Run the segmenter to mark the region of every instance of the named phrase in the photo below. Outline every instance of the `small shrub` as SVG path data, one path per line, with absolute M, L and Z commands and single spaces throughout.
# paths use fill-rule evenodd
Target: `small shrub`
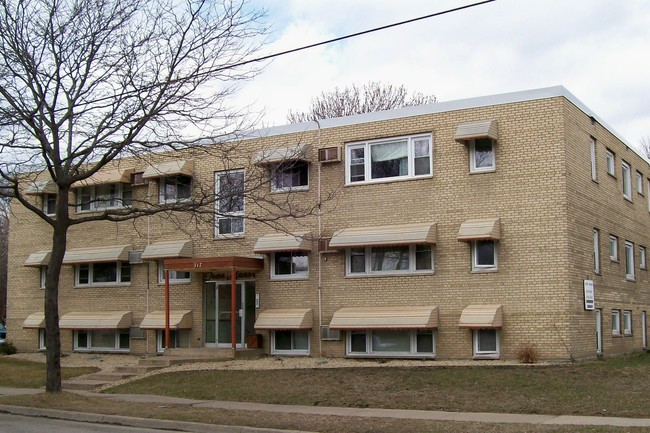
M 0 355 L 12 355 L 17 353 L 17 350 L 15 346 L 11 342 L 7 341 L 6 343 L 0 345 Z
M 539 360 L 540 356 L 539 352 L 535 344 L 529 343 L 524 343 L 519 346 L 516 351 L 515 354 L 517 358 L 521 363 L 532 364 L 536 363 Z

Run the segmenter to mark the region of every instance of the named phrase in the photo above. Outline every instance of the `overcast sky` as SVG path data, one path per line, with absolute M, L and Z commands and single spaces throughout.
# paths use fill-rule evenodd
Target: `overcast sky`
M 283 125 L 289 109 L 306 110 L 311 99 L 326 90 L 374 81 L 406 86 L 410 90 L 435 95 L 439 101 L 445 101 L 560 85 L 564 86 L 590 108 L 631 144 L 637 145 L 641 138 L 650 136 L 650 0 L 497 0 L 480 6 L 276 58 L 251 82 L 242 87 L 238 95 L 238 104 L 249 104 L 254 111 L 264 111 L 264 126 Z M 265 54 L 276 52 L 473 3 L 473 1 L 447 0 L 424 1 L 396 0 L 254 0 L 251 6 L 267 8 L 267 22 L 272 25 L 271 41 L 264 49 Z

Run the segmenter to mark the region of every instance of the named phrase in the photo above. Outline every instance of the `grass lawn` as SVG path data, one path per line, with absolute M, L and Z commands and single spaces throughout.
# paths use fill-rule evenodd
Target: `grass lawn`
M 169 373 L 154 376 L 113 388 L 107 392 L 165 395 L 197 399 L 246 401 L 279 404 L 459 411 L 584 415 L 634 417 L 650 417 L 650 353 L 627 357 L 578 363 L 572 365 L 520 367 L 466 367 L 360 368 L 249 371 L 197 371 Z
M 0 387 L 25 388 L 37 388 L 45 386 L 46 374 L 46 368 L 45 364 L 0 356 Z M 96 368 L 62 368 L 62 378 L 65 380 L 74 377 L 98 371 Z

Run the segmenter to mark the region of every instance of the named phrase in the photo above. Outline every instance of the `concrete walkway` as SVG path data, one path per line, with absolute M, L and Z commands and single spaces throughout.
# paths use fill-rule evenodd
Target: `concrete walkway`
M 420 420 L 491 423 L 506 423 L 560 425 L 580 425 L 630 427 L 650 427 L 650 419 L 646 418 L 601 417 L 591 416 L 516 414 L 459 412 L 361 408 L 282 405 L 240 402 L 198 400 L 150 395 L 124 394 L 101 394 L 85 391 L 69 391 L 83 396 L 124 402 L 181 405 L 198 408 L 207 408 L 297 414 L 322 415 L 348 417 L 386 418 Z M 150 422 L 150 428 L 161 428 L 160 422 L 168 424 L 172 421 L 166 421 L 92 414 L 75 414 L 70 412 L 0 405 L 0 411 L 25 415 L 58 417 L 76 415 L 69 419 L 86 419 L 90 416 L 99 417 L 102 421 L 124 425 L 135 425 L 142 427 L 143 423 Z M 193 423 L 174 423 L 177 427 L 188 424 L 182 428 L 174 428 L 179 431 L 198 432 L 277 432 L 281 430 L 237 427 L 215 426 Z M 7 388 L 0 388 L 0 396 L 33 394 L 43 390 L 27 390 Z

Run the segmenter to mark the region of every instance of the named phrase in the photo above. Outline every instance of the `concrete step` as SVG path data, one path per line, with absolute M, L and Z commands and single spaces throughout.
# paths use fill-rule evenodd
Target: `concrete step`
M 92 391 L 101 386 L 109 382 L 98 380 L 80 380 L 78 381 L 62 381 L 62 388 L 66 390 L 79 390 Z
M 100 371 L 102 372 L 92 373 L 90 374 L 84 379 L 98 381 L 113 382 L 121 380 L 127 378 L 132 377 L 136 375 L 136 373 L 112 372 L 106 372 Z

